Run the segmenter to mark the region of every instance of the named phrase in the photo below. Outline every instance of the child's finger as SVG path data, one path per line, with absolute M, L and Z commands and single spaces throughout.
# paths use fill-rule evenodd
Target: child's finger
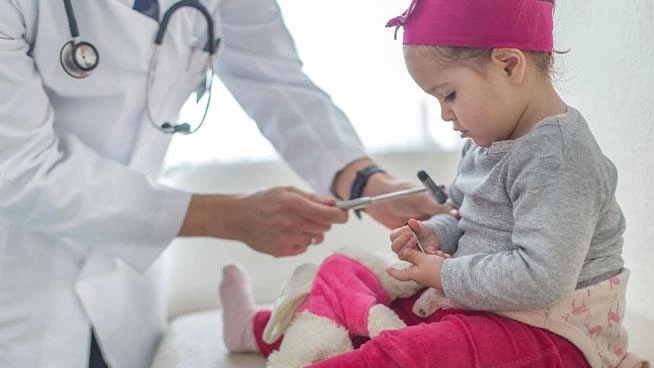
M 407 226 L 405 225 L 400 227 L 399 227 L 392 230 L 389 236 L 390 240 L 393 241 L 400 236 L 406 233 L 407 231 Z
M 452 257 L 450 255 L 446 253 L 441 250 L 437 250 L 436 249 L 435 254 L 443 258 L 448 258 Z
M 413 218 L 410 218 L 408 221 L 406 226 L 410 227 L 415 233 L 420 234 L 421 229 L 420 222 L 417 220 Z
M 423 253 L 415 249 L 411 248 L 403 248 L 399 254 L 399 258 L 402 260 L 409 262 L 415 265 L 422 263 L 423 257 L 427 256 Z
M 428 226 L 419 221 L 415 219 L 411 218 L 407 223 L 407 225 L 410 229 L 420 241 L 425 241 L 432 234 L 432 230 L 428 228 Z
M 408 267 L 407 268 L 399 269 L 392 267 L 390 267 L 386 269 L 386 271 L 390 276 L 400 281 L 407 281 L 414 280 L 415 267 Z
M 411 232 L 406 228 L 405 232 L 399 235 L 394 239 L 393 239 L 391 244 L 391 248 L 395 253 L 399 253 L 403 249 L 407 247 L 415 247 L 416 241 Z

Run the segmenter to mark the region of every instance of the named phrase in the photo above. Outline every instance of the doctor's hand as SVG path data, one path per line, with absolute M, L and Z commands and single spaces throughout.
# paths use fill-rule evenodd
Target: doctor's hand
M 324 233 L 330 229 L 333 223 L 345 223 L 349 217 L 347 213 L 335 207 L 335 199 L 322 197 L 291 187 L 278 187 L 243 196 L 227 195 L 193 195 L 185 221 L 179 234 L 181 236 L 209 236 L 219 238 L 237 240 L 245 243 L 254 250 L 277 257 L 295 255 L 305 252 L 310 245 L 321 243 L 324 239 Z
M 448 213 L 452 208 L 446 204 L 440 204 L 427 192 L 416 194 L 374 204 L 366 208 L 366 212 L 377 221 L 389 228 L 396 228 L 407 223 L 409 218 L 415 218 L 420 220 L 424 220 L 436 214 Z M 406 181 L 395 178 L 385 173 L 381 173 L 370 176 L 363 193 L 366 196 L 374 196 L 405 189 L 417 188 L 424 187 L 419 183 Z
M 390 229 L 396 228 L 406 224 L 409 218 L 423 220 L 437 214 L 448 213 L 452 208 L 446 204 L 439 204 L 429 193 L 425 192 L 376 203 L 364 209 L 373 219 Z M 372 197 L 401 190 L 424 187 L 418 182 L 414 182 L 398 179 L 385 172 L 376 172 L 368 177 L 361 195 Z M 355 161 L 349 164 L 338 173 L 334 179 L 333 188 L 340 198 L 349 198 L 352 186 L 358 171 L 373 164 L 372 160 L 366 157 Z

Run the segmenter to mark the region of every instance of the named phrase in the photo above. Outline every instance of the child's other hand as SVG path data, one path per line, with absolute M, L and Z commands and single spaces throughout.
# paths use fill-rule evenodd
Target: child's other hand
M 441 251 L 437 251 L 438 254 L 425 254 L 417 250 L 409 248 L 404 248 L 399 253 L 399 258 L 412 264 L 408 268 L 399 269 L 392 267 L 387 268 L 386 271 L 390 276 L 398 280 L 403 281 L 413 280 L 422 286 L 442 289 L 441 274 L 442 264 L 448 256 Z
M 408 220 L 408 224 L 393 230 L 390 235 L 391 247 L 394 252 L 398 254 L 404 249 L 416 249 L 418 241 L 419 239 L 427 254 L 434 254 L 440 249 L 440 245 L 438 239 L 432 230 L 428 226 L 421 222 L 412 218 Z

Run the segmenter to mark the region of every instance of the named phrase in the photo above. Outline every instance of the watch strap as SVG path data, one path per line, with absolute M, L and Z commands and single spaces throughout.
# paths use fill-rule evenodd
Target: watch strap
M 349 200 L 353 199 L 360 198 L 367 183 L 369 178 L 374 174 L 380 172 L 384 172 L 386 171 L 374 164 L 372 164 L 358 171 L 352 184 Z M 357 209 L 353 211 L 357 217 L 361 219 L 361 213 L 364 209 Z

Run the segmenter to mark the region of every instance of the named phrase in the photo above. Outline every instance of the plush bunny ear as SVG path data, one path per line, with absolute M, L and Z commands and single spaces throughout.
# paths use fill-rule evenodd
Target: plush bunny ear
M 313 282 L 318 271 L 318 265 L 310 263 L 306 263 L 297 267 L 290 279 L 285 284 L 280 295 L 275 302 L 273 308 L 271 316 L 263 332 L 263 339 L 266 343 L 271 344 L 278 340 L 284 333 L 294 318 L 296 310 L 305 300 L 310 292 Z

